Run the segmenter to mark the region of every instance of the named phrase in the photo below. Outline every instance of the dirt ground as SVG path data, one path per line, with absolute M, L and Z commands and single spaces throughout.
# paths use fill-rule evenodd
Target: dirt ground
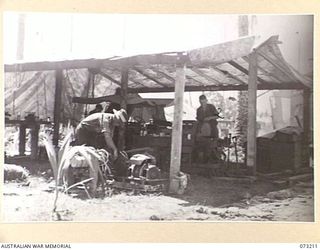
M 3 185 L 3 193 L 2 214 L 5 221 L 9 222 L 32 221 L 49 221 L 53 220 L 70 221 L 118 221 L 129 220 L 140 221 L 161 220 L 232 221 L 314 221 L 314 201 L 312 181 L 306 182 L 299 182 L 288 189 L 281 189 L 266 181 L 260 181 L 250 182 L 222 180 L 218 178 L 208 178 L 200 176 L 192 176 L 188 190 L 184 195 L 145 194 L 135 194 L 131 192 L 118 192 L 109 197 L 94 199 L 82 199 L 63 194 L 60 194 L 58 202 L 58 213 L 51 214 L 55 195 L 53 190 L 54 182 L 48 178 L 32 175 L 24 182 L 8 182 Z

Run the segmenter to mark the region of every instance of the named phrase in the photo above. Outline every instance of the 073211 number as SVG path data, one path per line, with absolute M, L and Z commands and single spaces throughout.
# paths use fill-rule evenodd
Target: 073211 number
M 313 249 L 317 248 L 317 244 L 312 244 L 308 243 L 310 244 L 301 244 L 299 245 L 301 249 Z

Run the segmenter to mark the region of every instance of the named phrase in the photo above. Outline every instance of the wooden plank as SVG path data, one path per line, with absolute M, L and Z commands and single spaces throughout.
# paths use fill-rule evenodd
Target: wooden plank
M 94 98 L 95 86 L 95 84 L 96 74 L 93 74 L 92 79 L 93 77 L 92 81 L 91 92 L 91 97 Z
M 180 170 L 181 161 L 182 139 L 182 130 L 183 108 L 183 97 L 186 78 L 185 75 L 185 71 L 186 67 L 184 63 L 181 65 L 177 65 L 176 72 L 175 96 L 174 103 L 174 114 L 172 126 L 171 154 L 170 169 L 170 181 L 169 192 L 176 193 L 179 187 L 179 183 L 175 178 Z
M 188 81 L 188 83 L 192 83 L 190 82 L 197 84 L 199 86 L 204 86 L 205 84 L 198 80 L 190 76 L 186 76 L 186 78 Z
M 237 69 L 241 71 L 247 75 L 249 75 L 249 71 L 236 62 L 234 61 L 229 61 L 228 63 Z M 259 77 L 257 77 L 258 81 L 262 83 L 267 83 L 267 82 Z
M 214 85 L 192 86 L 189 85 L 185 86 L 185 91 L 191 92 L 196 91 L 243 91 L 248 90 L 248 86 L 247 84 L 239 85 L 235 85 L 232 84 L 228 85 L 224 85 L 220 86 Z M 282 90 L 305 89 L 300 85 L 302 84 L 290 83 L 285 83 L 281 84 L 275 83 L 265 83 L 263 84 L 258 84 L 257 88 L 259 89 L 257 90 L 276 90 L 274 89 Z M 133 88 L 129 88 L 128 91 L 130 93 L 153 93 L 170 92 L 174 92 L 174 86 L 170 87 L 151 87 Z
M 155 78 L 151 76 L 142 70 L 136 67 L 132 68 L 140 74 L 156 83 L 161 86 L 166 87 L 167 85 L 161 82 Z
M 94 71 L 90 69 L 88 69 L 88 80 L 87 87 L 86 98 L 89 98 L 90 89 L 93 84 L 94 79 L 94 75 L 95 75 Z M 89 112 L 88 111 L 88 106 L 86 103 L 85 107 L 85 111 L 84 113 L 85 117 L 87 116 Z
M 75 60 L 53 61 L 35 62 L 15 64 L 7 65 L 9 64 L 4 65 L 5 72 L 10 72 L 33 71 L 44 71 L 64 69 L 83 69 L 85 68 L 98 69 L 106 67 L 111 67 L 119 69 L 123 67 L 130 67 L 138 65 L 145 66 L 156 65 L 160 64 L 175 65 L 178 61 L 177 55 L 155 54 L 149 55 L 139 55 L 135 56 L 112 59 L 113 58 L 101 59 L 85 59 Z M 187 60 L 186 56 L 183 60 Z
M 127 103 L 128 85 L 129 72 L 128 68 L 123 68 L 121 71 L 121 98 L 122 96 L 120 103 L 121 108 L 127 110 Z M 121 126 L 123 127 L 119 127 L 119 131 L 118 146 L 119 151 L 125 149 L 125 126 Z
M 104 72 L 100 70 L 96 72 L 98 72 L 98 74 L 102 75 L 102 76 L 120 86 L 121 86 L 121 82 L 115 79 Z M 129 80 L 138 85 L 145 86 L 147 86 L 135 80 L 131 79 Z
M 121 108 L 126 109 L 127 105 L 127 96 L 128 84 L 129 70 L 126 68 L 125 68 L 121 70 L 121 90 L 122 102 L 120 103 L 121 107 Z
M 120 86 L 121 86 L 121 82 L 115 79 L 104 72 L 100 70 L 98 70 L 100 71 L 96 72 L 105 78 Z
M 166 73 L 157 69 L 153 67 L 150 68 L 157 73 L 161 74 L 163 76 L 169 80 L 173 83 L 175 82 L 175 79 Z
M 236 76 L 233 75 L 227 71 L 222 70 L 216 67 L 212 67 L 212 69 L 218 72 L 223 75 L 231 78 L 235 80 L 241 84 L 241 85 L 246 84 L 246 83 Z
M 200 65 L 204 63 L 209 63 L 218 65 L 219 64 L 227 62 L 249 54 L 253 47 L 255 38 L 253 36 L 247 37 L 242 38 L 232 41 L 214 45 L 212 46 L 196 49 L 187 52 L 190 58 L 190 60 L 192 65 Z
M 21 156 L 25 155 L 26 139 L 26 126 L 25 126 L 22 124 L 20 124 L 19 129 L 19 155 Z
M 273 60 L 270 56 L 266 54 L 261 51 L 256 52 L 262 57 L 276 68 L 278 69 L 285 74 L 288 78 L 294 82 L 297 82 L 297 78 L 296 80 L 290 72 L 289 72 L 281 65 L 277 62 Z
M 303 92 L 303 119 L 304 141 L 305 145 L 309 145 L 309 144 L 311 141 L 310 131 L 311 129 L 311 101 L 310 103 L 311 92 L 309 89 L 305 89 Z
M 55 87 L 54 112 L 53 139 L 53 144 L 58 147 L 59 137 L 60 120 L 61 116 L 61 105 L 62 93 L 62 89 L 63 73 L 61 69 L 55 71 Z
M 86 59 L 84 60 L 72 60 L 60 61 L 52 62 L 48 61 L 42 62 L 35 62 L 25 63 L 15 64 L 7 65 L 9 64 L 4 65 L 4 68 L 5 72 L 13 72 L 34 71 L 46 71 L 53 70 L 72 69 L 97 68 L 101 68 L 101 63 L 107 59 Z
M 33 161 L 34 160 L 38 159 L 38 153 L 39 137 L 39 133 L 40 125 L 38 124 L 36 124 L 32 126 L 31 131 L 31 153 L 30 157 Z
M 257 129 L 256 125 L 257 103 L 257 54 L 254 50 L 249 56 L 249 69 L 248 92 L 248 128 L 247 135 L 247 166 L 251 168 L 254 176 L 256 173 L 256 141 Z
M 199 69 L 194 67 L 189 69 L 191 70 L 202 77 L 206 79 L 207 81 L 215 83 L 217 85 L 222 85 L 222 83 L 221 83 L 217 80 L 206 74 Z
M 147 85 L 143 84 L 142 83 L 135 80 L 131 78 L 130 81 L 137 85 L 138 85 L 142 86 L 147 87 Z
M 276 76 L 277 75 L 273 75 L 265 70 L 265 69 L 259 66 L 259 63 L 258 65 L 258 70 L 259 70 L 271 79 L 272 79 L 272 81 L 276 83 L 276 82 L 280 83 L 283 81 Z M 244 56 L 243 58 L 248 64 L 249 62 L 249 60 L 247 56 Z
M 98 104 L 102 102 L 111 102 L 120 103 L 120 99 L 119 96 L 115 96 L 115 95 L 113 96 L 105 96 L 93 98 L 81 97 L 73 97 L 72 100 L 73 103 L 86 104 Z

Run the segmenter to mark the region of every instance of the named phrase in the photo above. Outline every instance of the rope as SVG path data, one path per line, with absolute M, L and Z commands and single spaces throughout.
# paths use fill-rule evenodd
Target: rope
M 98 155 L 99 153 L 100 159 L 99 158 L 100 163 L 100 166 L 102 170 L 102 171 L 105 176 L 110 175 L 112 174 L 111 169 L 110 165 L 109 167 L 110 159 L 110 153 L 104 149 L 98 149 L 96 151 Z

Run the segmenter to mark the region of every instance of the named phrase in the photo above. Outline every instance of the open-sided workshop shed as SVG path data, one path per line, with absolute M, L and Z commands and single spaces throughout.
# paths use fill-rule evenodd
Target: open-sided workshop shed
M 39 62 L 5 65 L 5 72 L 38 71 L 55 71 L 54 122 L 54 141 L 56 145 L 59 137 L 59 130 L 63 76 L 64 71 L 75 69 L 89 69 L 89 75 L 87 85 L 94 90 L 96 74 L 102 76 L 121 88 L 121 106 L 126 108 L 128 93 L 165 92 L 175 92 L 174 111 L 174 117 L 172 129 L 170 175 L 171 182 L 179 171 L 181 159 L 182 126 L 183 92 L 188 91 L 211 91 L 248 90 L 248 121 L 247 144 L 247 166 L 256 172 L 256 120 L 257 90 L 276 89 L 299 89 L 304 91 L 304 120 L 305 138 L 309 139 L 310 118 L 310 97 L 312 90 L 312 80 L 303 76 L 287 63 L 281 54 L 278 44 L 280 43 L 277 36 L 273 36 L 258 46 L 255 46 L 255 37 L 246 37 L 220 44 L 188 51 L 141 55 L 126 57 L 114 57 L 106 59 L 98 59 L 76 60 L 53 62 Z

